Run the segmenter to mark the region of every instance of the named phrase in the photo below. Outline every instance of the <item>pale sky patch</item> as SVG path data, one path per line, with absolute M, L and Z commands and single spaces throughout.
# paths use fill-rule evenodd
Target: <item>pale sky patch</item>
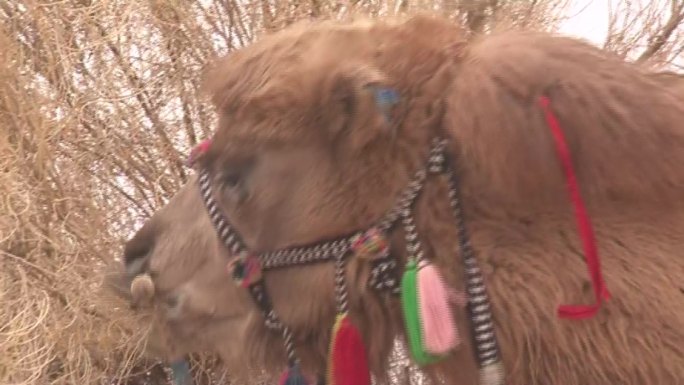
M 566 15 L 569 19 L 562 23 L 558 32 L 569 35 L 585 39 L 598 46 L 602 46 L 607 36 L 609 21 L 609 8 L 610 0 L 573 0 L 568 8 Z

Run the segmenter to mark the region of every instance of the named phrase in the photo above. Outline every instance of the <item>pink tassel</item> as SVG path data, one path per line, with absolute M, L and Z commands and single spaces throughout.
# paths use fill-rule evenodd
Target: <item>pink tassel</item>
M 445 283 L 436 267 L 423 259 L 419 264 L 417 280 L 418 284 L 418 297 L 420 316 L 422 323 L 422 340 L 425 350 L 429 353 L 436 355 L 444 355 L 459 345 L 461 341 L 450 305 L 452 301 L 452 292 Z

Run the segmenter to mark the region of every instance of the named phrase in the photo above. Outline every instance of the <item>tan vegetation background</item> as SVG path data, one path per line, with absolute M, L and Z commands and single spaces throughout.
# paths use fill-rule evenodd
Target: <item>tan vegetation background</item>
M 331 1 L 229 0 L 0 0 L 0 384 L 167 384 L 162 366 L 139 356 L 146 332 L 124 305 L 101 293 L 102 268 L 120 256 L 123 241 L 183 184 L 189 172 L 182 164 L 189 149 L 213 130 L 213 111 L 196 93 L 201 69 L 214 57 L 248 44 L 263 32 L 278 29 L 298 19 L 328 17 L 343 19 L 357 13 L 378 16 L 432 10 L 462 22 L 474 33 L 486 33 L 496 27 L 555 30 L 564 19 L 570 0 L 444 0 L 440 2 L 404 0 Z M 684 0 L 654 1 L 612 1 L 611 26 L 604 47 L 630 60 L 637 60 L 658 69 L 677 69 L 684 47 Z M 212 362 L 194 360 L 199 383 L 211 383 L 208 367 L 220 372 Z M 397 358 L 397 383 L 405 383 L 416 376 L 401 357 Z

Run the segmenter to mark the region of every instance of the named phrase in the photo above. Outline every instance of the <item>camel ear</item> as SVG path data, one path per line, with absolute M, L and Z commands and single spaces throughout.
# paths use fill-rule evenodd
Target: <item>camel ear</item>
M 399 101 L 399 94 L 392 88 L 384 75 L 378 70 L 365 66 L 343 67 L 331 74 L 327 82 L 327 87 L 323 88 L 325 95 L 321 99 L 322 105 L 319 111 L 324 124 L 333 138 L 347 137 L 355 148 L 361 147 L 378 136 L 390 133 L 392 109 Z

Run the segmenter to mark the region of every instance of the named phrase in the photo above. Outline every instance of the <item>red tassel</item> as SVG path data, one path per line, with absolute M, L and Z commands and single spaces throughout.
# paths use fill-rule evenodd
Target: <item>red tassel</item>
M 302 374 L 298 364 L 294 364 L 294 365 L 290 367 L 287 371 L 282 374 L 279 381 L 279 385 L 307 385 L 309 384 L 305 377 Z
M 422 260 L 419 265 L 417 278 L 418 284 L 418 298 L 421 324 L 422 340 L 425 351 L 434 355 L 444 355 L 459 345 L 460 338 L 450 305 L 450 292 L 437 268 L 432 263 Z
M 327 385 L 371 385 L 370 372 L 368 365 L 366 350 L 360 333 L 356 327 L 351 323 L 346 313 L 342 314 L 338 314 L 333 330 L 330 348 L 328 367 L 328 374 Z

